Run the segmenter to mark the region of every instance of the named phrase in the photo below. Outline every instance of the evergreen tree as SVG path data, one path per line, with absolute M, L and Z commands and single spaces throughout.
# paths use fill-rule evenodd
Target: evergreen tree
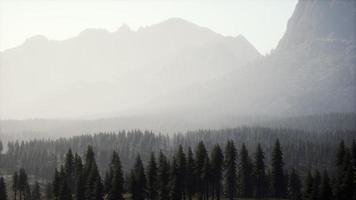
M 250 157 L 249 159 L 248 151 L 246 148 L 245 144 L 243 144 L 241 149 L 240 156 L 240 161 L 238 167 L 238 180 L 239 196 L 242 197 L 248 198 L 252 197 L 253 189 L 253 184 L 252 179 L 253 181 L 252 172 L 252 165 Z
M 41 195 L 40 186 L 38 182 L 36 181 L 33 186 L 31 193 L 32 200 L 41 200 Z
M 187 164 L 186 156 L 184 152 L 183 147 L 180 145 L 179 144 L 178 150 L 176 154 L 178 173 L 178 186 L 180 189 L 181 194 L 179 195 L 183 198 L 181 199 L 185 199 L 185 192 L 186 184 L 185 186 L 186 180 L 185 182 L 186 176 L 186 162 Z
M 132 199 L 135 200 L 142 200 L 146 199 L 147 195 L 146 186 L 146 178 L 143 165 L 140 156 L 137 156 L 133 171 L 132 172 L 131 179 L 132 177 L 131 184 L 131 189 Z
M 283 159 L 283 155 L 280 144 L 278 138 L 273 149 L 272 155 L 271 178 L 271 189 L 272 197 L 278 198 L 282 198 L 286 197 L 286 187 L 284 171 L 283 167 L 284 165 Z
M 211 170 L 212 194 L 212 198 L 213 200 L 216 198 L 215 197 L 219 200 L 221 195 L 223 186 L 222 187 L 223 172 L 224 162 L 224 158 L 222 150 L 219 145 L 215 145 L 211 153 Z
M 307 175 L 304 182 L 304 187 L 303 196 L 305 200 L 312 200 L 313 198 L 312 194 L 313 194 L 314 179 L 310 171 L 308 171 Z
M 176 157 L 173 157 L 172 166 L 171 165 L 171 170 L 170 181 L 171 179 L 170 186 L 170 199 L 173 200 L 181 200 L 182 198 L 182 188 L 179 187 L 180 183 L 179 182 L 179 171 L 177 163 Z
M 29 185 L 28 184 L 25 186 L 24 195 L 24 200 L 31 200 L 32 198 L 31 190 Z
M 69 149 L 65 157 L 64 170 L 65 174 L 65 178 L 68 184 L 72 191 L 73 188 L 74 189 L 75 184 L 74 177 L 74 157 L 72 153 L 71 149 Z
M 19 185 L 18 180 L 19 180 L 18 173 L 16 172 L 14 172 L 12 179 L 12 190 L 14 194 L 14 200 L 17 200 L 17 193 L 19 189 Z
M 148 196 L 150 200 L 154 200 L 158 199 L 158 169 L 155 156 L 154 157 L 154 153 L 151 153 L 151 155 L 147 170 L 147 184 Z
M 25 198 L 26 193 L 25 193 L 28 186 L 28 179 L 26 171 L 22 168 L 19 170 L 18 181 L 19 196 L 20 198 L 18 199 L 22 200 L 22 197 Z
M 52 200 L 53 198 L 53 190 L 52 185 L 53 184 L 49 183 L 47 185 L 46 183 L 45 190 L 45 200 Z
M 320 174 L 318 170 L 316 170 L 315 173 L 313 183 L 312 195 L 311 195 L 313 200 L 318 200 L 320 196 L 320 192 L 319 190 L 321 183 L 321 178 Z
M 75 199 L 78 200 L 85 200 L 85 178 L 83 174 L 83 171 L 81 174 L 77 174 L 76 182 L 75 193 Z
M 333 195 L 331 186 L 329 177 L 327 171 L 324 171 L 321 183 L 320 190 L 320 194 L 319 199 L 322 200 L 331 200 L 333 199 Z
M 161 152 L 160 151 L 159 157 L 158 176 L 158 183 L 159 189 L 158 187 L 159 195 L 159 200 L 168 200 L 169 198 L 169 189 L 170 173 L 170 169 L 169 164 L 165 155 Z
M 209 195 L 211 178 L 211 171 L 210 163 L 208 155 L 205 159 L 204 165 L 202 171 L 202 175 L 201 179 L 203 182 L 203 198 L 204 200 L 208 200 L 209 199 Z
M 232 140 L 227 142 L 227 144 L 225 148 L 225 173 L 224 178 L 225 182 L 224 187 L 225 185 L 225 195 L 228 200 L 233 200 L 237 195 L 237 171 L 236 167 L 237 163 L 237 151 L 234 144 Z
M 263 152 L 260 144 L 258 144 L 255 155 L 254 171 L 253 173 L 255 180 L 255 186 L 254 197 L 259 199 L 262 198 L 266 197 L 267 193 L 268 186 L 267 185 L 267 178 L 265 173 L 264 152 Z
M 7 200 L 7 193 L 5 181 L 3 177 L 0 177 L 0 200 Z
M 67 181 L 62 181 L 62 183 L 61 183 L 59 192 L 58 196 L 58 200 L 72 200 L 72 197 L 70 189 L 68 185 Z
M 56 169 L 55 168 L 54 177 L 52 182 L 53 196 L 56 198 L 54 199 L 58 199 L 59 194 L 60 192 L 61 182 L 58 170 Z
M 192 198 L 195 192 L 195 187 L 196 179 L 195 174 L 194 172 L 196 171 L 195 166 L 195 162 L 193 153 L 191 148 L 189 146 L 188 150 L 188 154 L 186 172 L 186 184 L 185 182 L 186 188 L 186 192 L 188 200 L 192 200 Z
M 203 171 L 204 166 L 207 155 L 207 151 L 205 146 L 203 142 L 201 141 L 200 141 L 197 146 L 196 151 L 196 172 L 195 170 L 196 176 L 196 189 L 198 194 L 198 198 L 201 199 L 203 198 L 204 190 L 204 183 L 202 179 Z
M 124 199 L 122 194 L 124 189 L 123 187 L 124 181 L 121 163 L 119 155 L 114 151 L 112 157 L 111 165 L 110 168 L 108 177 L 110 184 L 106 186 L 109 195 L 108 198 L 110 200 L 122 200 Z
M 288 196 L 290 200 L 301 200 L 302 195 L 301 194 L 301 183 L 299 175 L 296 173 L 295 169 L 292 169 L 292 171 L 290 175 L 288 186 Z

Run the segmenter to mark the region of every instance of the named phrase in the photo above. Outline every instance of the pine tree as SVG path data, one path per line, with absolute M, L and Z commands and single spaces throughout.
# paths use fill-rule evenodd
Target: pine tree
M 62 183 L 61 183 L 59 192 L 58 196 L 58 200 L 72 200 L 72 197 L 70 189 L 68 185 L 67 181 L 62 181 Z
M 205 159 L 204 164 L 202 171 L 202 176 L 201 178 L 203 182 L 203 198 L 204 200 L 208 200 L 209 198 L 210 185 L 211 179 L 211 168 L 210 163 L 208 155 Z
M 25 186 L 24 195 L 24 200 L 31 200 L 32 198 L 31 190 L 29 185 L 28 184 Z
M 150 200 L 154 200 L 158 199 L 158 169 L 155 156 L 154 153 L 151 153 L 151 155 L 147 170 L 147 184 L 148 196 Z
M 19 185 L 18 180 L 19 179 L 17 171 L 16 173 L 15 171 L 12 179 L 12 190 L 14 194 L 14 200 L 17 200 L 17 193 L 19 189 Z
M 308 173 L 305 179 L 304 183 L 304 187 L 303 196 L 305 200 L 312 200 L 313 198 L 312 194 L 313 194 L 314 179 L 310 171 L 308 171 Z
M 177 163 L 178 173 L 178 186 L 180 189 L 181 194 L 179 195 L 183 198 L 181 199 L 185 199 L 185 192 L 186 184 L 185 186 L 186 172 L 186 162 L 187 164 L 186 156 L 184 152 L 183 147 L 180 145 L 179 144 L 178 150 L 176 154 Z
M 31 195 L 32 198 L 30 199 L 35 200 L 41 200 L 41 195 L 40 186 L 38 182 L 36 181 L 33 186 L 32 188 Z
M 196 172 L 195 170 L 196 176 L 196 189 L 198 194 L 198 198 L 201 199 L 203 198 L 204 190 L 204 183 L 202 179 L 202 170 L 204 166 L 205 160 L 208 155 L 207 156 L 207 151 L 203 142 L 201 141 L 200 141 L 197 146 L 196 151 Z
M 195 162 L 193 153 L 191 148 L 189 146 L 188 150 L 188 154 L 186 172 L 186 184 L 185 182 L 186 187 L 186 191 L 188 199 L 188 200 L 192 200 L 192 198 L 195 192 L 195 187 L 196 179 L 195 174 L 194 172 L 196 171 L 195 166 Z
M 249 159 L 248 151 L 246 148 L 245 144 L 243 144 L 241 149 L 240 156 L 240 161 L 238 167 L 238 172 L 239 192 L 239 196 L 242 197 L 248 198 L 252 197 L 253 190 L 253 186 L 252 179 L 253 181 L 252 172 L 252 165 L 250 157 Z
M 337 171 L 336 188 L 335 195 L 337 200 L 343 200 L 350 199 L 350 197 L 353 197 L 354 193 L 355 185 L 354 183 L 355 175 L 353 166 L 352 161 L 350 149 L 346 148 L 343 142 L 343 140 L 340 144 L 337 156 Z M 343 158 L 342 159 L 339 157 L 343 156 Z
M 255 186 L 254 197 L 259 199 L 267 196 L 267 188 L 268 188 L 267 184 L 267 180 L 265 172 L 265 165 L 264 161 L 265 157 L 264 156 L 264 152 L 263 152 L 260 144 L 258 144 L 255 155 L 254 171 L 253 174 L 255 178 Z
M 312 195 L 311 195 L 313 200 L 318 200 L 319 196 L 320 196 L 320 192 L 319 190 L 321 183 L 321 178 L 320 174 L 318 170 L 316 170 L 315 173 L 313 183 Z
M 225 182 L 224 186 L 225 188 L 225 195 L 229 200 L 233 200 L 237 195 L 237 171 L 236 167 L 237 163 L 237 151 L 233 142 L 234 141 L 228 141 L 226 146 L 225 149 L 225 174 L 224 178 Z
M 169 189 L 170 173 L 170 169 L 169 164 L 165 155 L 161 152 L 160 151 L 159 157 L 158 176 L 158 183 L 159 189 L 158 187 L 159 195 L 159 200 L 168 200 L 169 198 Z
M 215 145 L 211 153 L 211 172 L 212 192 L 212 199 L 214 200 L 215 197 L 219 200 L 222 192 L 222 187 L 223 172 L 224 162 L 224 158 L 222 150 L 219 145 Z
M 301 183 L 299 175 L 296 173 L 295 169 L 292 169 L 292 171 L 290 175 L 288 186 L 288 196 L 290 200 L 301 200 L 302 197 L 301 192 Z
M 286 197 L 286 188 L 284 170 L 283 168 L 284 164 L 283 159 L 283 155 L 280 144 L 278 138 L 273 149 L 272 156 L 271 180 L 271 189 L 272 197 L 278 198 L 282 198 Z
M 5 181 L 3 177 L 0 177 L 0 200 L 7 200 L 7 193 Z
M 135 200 L 142 200 L 146 199 L 147 195 L 146 186 L 146 178 L 142 161 L 139 155 L 138 155 L 136 159 L 136 162 L 133 169 L 131 177 L 132 177 L 131 184 L 131 189 L 132 199 Z
M 85 200 L 85 178 L 82 172 L 81 174 L 77 174 L 76 182 L 75 193 L 75 199 L 78 200 Z
M 54 177 L 52 182 L 53 196 L 56 198 L 54 199 L 58 199 L 59 194 L 60 192 L 61 182 L 58 170 L 56 169 L 55 168 Z
M 85 183 L 86 184 L 85 193 L 85 199 L 88 200 L 102 200 L 103 196 L 103 189 L 104 189 L 102 184 L 100 175 L 95 161 L 92 164 L 91 168 L 90 166 L 91 171 L 90 171 L 87 179 Z
M 320 194 L 319 199 L 322 200 L 331 200 L 333 199 L 333 195 L 331 186 L 329 177 L 327 171 L 324 171 L 321 183 L 320 190 Z
M 25 193 L 28 186 L 28 179 L 26 171 L 22 168 L 19 170 L 18 181 L 19 196 L 20 198 L 18 199 L 22 200 L 22 197 L 25 198 Z
M 172 160 L 171 172 L 170 179 L 171 180 L 170 185 L 170 199 L 173 200 L 181 200 L 182 198 L 182 188 L 179 187 L 180 183 L 179 182 L 179 171 L 176 158 L 175 155 Z
M 123 192 L 124 188 L 123 187 L 124 181 L 121 163 L 119 155 L 114 151 L 112 157 L 111 165 L 109 171 L 109 177 L 106 177 L 110 180 L 106 180 L 110 182 L 109 186 L 107 185 L 106 184 L 109 200 L 123 200 Z
M 52 200 L 53 198 L 53 190 L 52 185 L 53 184 L 49 183 L 47 185 L 46 183 L 45 190 L 45 198 L 43 199 L 48 200 Z
M 74 190 L 74 182 L 75 184 L 74 177 L 74 158 L 71 149 L 69 149 L 65 157 L 64 170 L 65 174 L 65 178 L 68 184 L 72 191 L 73 188 Z

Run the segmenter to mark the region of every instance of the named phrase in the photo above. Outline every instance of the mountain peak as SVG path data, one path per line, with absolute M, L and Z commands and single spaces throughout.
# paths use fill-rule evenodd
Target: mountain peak
M 315 40 L 341 40 L 354 41 L 356 33 L 356 24 L 353 22 L 356 18 L 356 1 L 352 0 L 300 0 L 297 5 L 295 10 L 287 25 L 287 30 L 278 45 L 277 49 L 294 48 L 296 45 Z
M 28 45 L 30 44 L 43 43 L 47 43 L 49 41 L 48 38 L 42 35 L 35 35 L 35 36 L 28 38 L 25 40 L 24 44 Z

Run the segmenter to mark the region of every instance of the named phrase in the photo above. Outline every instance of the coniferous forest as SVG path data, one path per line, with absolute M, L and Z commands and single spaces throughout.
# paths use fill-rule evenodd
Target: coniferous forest
M 214 130 L 202 130 L 169 136 L 150 132 L 135 131 L 76 136 L 67 139 L 18 141 L 8 143 L 6 152 L 1 155 L 1 171 L 3 175 L 0 181 L 1 199 L 30 200 L 76 200 L 127 199 L 139 200 L 147 199 L 174 200 L 247 199 L 292 199 L 319 200 L 330 199 L 341 200 L 355 199 L 356 175 L 356 144 L 354 138 L 355 131 L 342 131 L 319 133 L 313 133 L 289 129 L 276 129 L 257 127 L 243 127 L 234 129 Z

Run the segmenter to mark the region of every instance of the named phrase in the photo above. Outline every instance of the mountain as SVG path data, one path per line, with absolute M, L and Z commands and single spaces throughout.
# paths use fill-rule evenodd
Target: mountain
M 178 18 L 172 18 L 161 23 L 141 28 L 135 32 L 126 25 L 122 25 L 115 33 L 100 29 L 90 29 L 82 31 L 78 36 L 62 41 L 56 41 L 50 40 L 43 36 L 35 36 L 26 40 L 21 46 L 1 52 L 0 57 L 0 100 L 1 118 L 74 118 L 91 116 L 95 114 L 115 112 L 142 104 L 147 101 L 181 88 L 194 84 L 223 76 L 223 75 L 241 67 L 254 60 L 263 58 L 258 52 L 243 36 L 233 37 L 225 37 L 208 29 Z
M 324 0 L 312 0 L 304 1 L 299 1 L 293 14 L 288 23 L 286 32 L 276 48 L 271 54 L 260 60 L 250 63 L 246 67 L 237 69 L 223 77 L 187 88 L 148 104 L 155 106 L 150 106 L 147 112 L 165 112 L 171 114 L 184 115 L 185 119 L 189 117 L 194 120 L 204 119 L 219 119 L 224 116 L 230 119 L 237 116 L 289 116 L 310 115 L 323 113 L 344 112 L 356 112 L 356 25 L 354 21 L 356 17 L 356 1 Z

